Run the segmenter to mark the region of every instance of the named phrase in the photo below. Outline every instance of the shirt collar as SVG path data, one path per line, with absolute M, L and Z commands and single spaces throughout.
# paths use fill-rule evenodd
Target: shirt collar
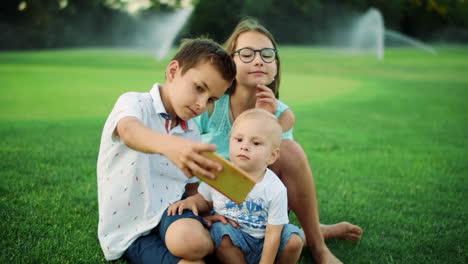
M 150 91 L 150 95 L 152 96 L 152 103 L 155 110 L 157 114 L 158 114 L 162 117 L 167 120 L 171 120 L 171 115 L 165 110 L 160 94 L 160 85 L 156 83 L 156 85 L 155 83 Z M 183 131 L 187 131 L 191 130 L 188 125 L 188 122 L 185 121 L 179 118 L 179 124 Z

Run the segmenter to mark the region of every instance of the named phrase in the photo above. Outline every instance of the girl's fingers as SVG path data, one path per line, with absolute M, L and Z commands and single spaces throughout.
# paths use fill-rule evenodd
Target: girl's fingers
M 258 90 L 264 91 L 268 91 L 272 92 L 272 90 L 268 87 L 264 85 L 260 84 L 257 84 L 256 87 Z
M 273 93 L 271 92 L 272 93 L 264 92 L 258 92 L 260 93 L 256 93 L 256 95 L 257 99 L 266 98 L 275 98 Z
M 257 93 L 255 94 L 257 98 L 260 97 L 267 97 L 274 98 L 274 95 L 272 91 L 257 91 Z
M 269 98 L 261 98 L 263 99 L 258 99 L 259 104 L 260 103 L 264 103 L 273 104 L 275 103 L 275 99 Z
M 276 99 L 270 98 L 264 98 L 262 99 L 257 99 L 256 106 L 254 107 L 259 108 L 261 108 L 273 114 L 275 114 L 277 109 Z

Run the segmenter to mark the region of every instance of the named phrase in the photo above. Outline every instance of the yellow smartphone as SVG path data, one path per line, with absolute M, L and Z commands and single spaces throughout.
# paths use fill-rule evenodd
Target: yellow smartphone
M 195 174 L 198 178 L 206 183 L 236 203 L 241 204 L 245 199 L 248 194 L 252 189 L 256 183 L 255 179 L 254 179 L 244 171 L 236 166 L 226 159 L 219 155 L 213 152 L 205 152 L 201 154 L 219 164 L 224 168 L 220 171 L 210 171 L 217 176 L 214 180 L 209 179 L 201 175 Z

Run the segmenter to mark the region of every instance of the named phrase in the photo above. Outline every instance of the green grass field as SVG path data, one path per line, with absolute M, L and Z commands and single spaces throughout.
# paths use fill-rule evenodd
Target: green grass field
M 328 241 L 329 248 L 345 263 L 468 263 L 468 208 L 465 204 L 468 198 L 468 54 L 467 46 L 436 47 L 438 54 L 433 55 L 412 49 L 387 49 L 384 62 L 369 55 L 358 56 L 327 49 L 304 47 L 280 47 L 283 71 L 280 98 L 291 106 L 296 116 L 295 137 L 306 151 L 314 173 L 322 223 L 350 222 L 360 225 L 364 230 L 363 239 L 356 244 L 340 241 Z M 97 238 L 98 211 L 95 169 L 101 131 L 106 117 L 118 96 L 126 91 L 148 91 L 154 82 L 163 80 L 163 73 L 167 61 L 157 62 L 147 53 L 120 49 L 84 49 L 40 52 L 0 52 L 0 227 L 2 232 L 0 263 L 105 263 Z M 302 259 L 302 263 L 313 263 L 307 252 Z

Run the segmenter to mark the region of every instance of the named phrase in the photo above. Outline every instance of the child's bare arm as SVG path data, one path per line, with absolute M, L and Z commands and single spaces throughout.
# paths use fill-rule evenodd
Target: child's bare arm
M 293 126 L 295 122 L 295 118 L 293 113 L 291 109 L 286 109 L 279 117 L 278 119 L 282 128 L 282 131 L 285 132 L 291 129 Z
M 183 210 L 186 209 L 190 209 L 196 215 L 198 215 L 198 212 L 205 212 L 212 208 L 212 203 L 209 202 L 204 199 L 202 195 L 198 194 L 196 194 L 185 199 L 177 202 L 169 206 L 168 211 L 167 209 L 168 213 L 169 216 L 178 214 L 182 214 Z
M 218 164 L 201 155 L 202 152 L 212 152 L 216 150 L 215 145 L 195 142 L 187 139 L 155 131 L 143 125 L 140 120 L 134 117 L 125 117 L 119 121 L 114 133 L 121 138 L 125 145 L 137 151 L 148 153 L 155 153 L 164 155 L 179 168 L 188 177 L 192 177 L 194 173 L 198 173 L 214 180 L 214 174 L 209 170 L 220 170 L 223 168 Z
M 259 263 L 262 264 L 269 264 L 274 263 L 277 253 L 279 249 L 282 229 L 284 225 L 273 225 L 267 224 L 264 242 L 264 246 L 262 251 L 262 255 L 261 259 Z
M 199 184 L 198 182 L 194 183 L 190 183 L 186 184 L 185 190 L 185 194 L 189 195 L 187 196 L 192 196 L 198 194 L 198 190 Z

